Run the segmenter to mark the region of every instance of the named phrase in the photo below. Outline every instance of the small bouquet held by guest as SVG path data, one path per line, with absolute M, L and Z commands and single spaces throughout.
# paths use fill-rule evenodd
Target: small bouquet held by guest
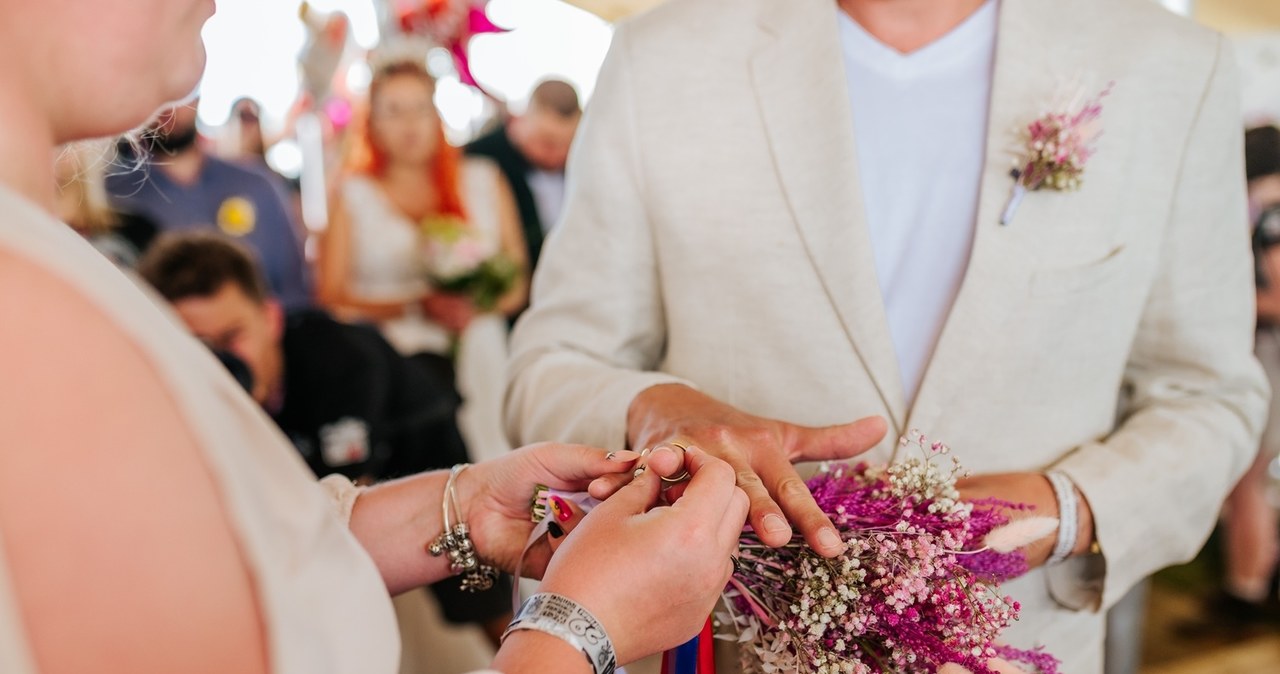
M 717 616 L 719 624 L 736 627 L 736 635 L 720 635 L 740 642 L 745 673 L 813 672 L 823 674 L 922 673 L 970 674 L 1056 674 L 1058 660 L 1040 650 L 1023 650 L 999 643 L 1001 632 L 1018 617 L 1019 603 L 999 593 L 998 583 L 1027 572 L 1027 562 L 1019 548 L 1056 530 L 1056 518 L 1008 516 L 1027 508 L 1001 501 L 961 502 L 955 485 L 961 469 L 954 458 L 945 469 L 935 464 L 949 449 L 914 432 L 898 447 L 919 454 L 884 465 L 840 465 L 817 474 L 808 484 L 818 504 L 830 516 L 848 547 L 842 555 L 828 560 L 814 553 L 800 537 L 780 548 L 767 548 L 749 528 L 740 539 L 740 557 L 725 597 L 729 612 Z
M 518 265 L 502 253 L 495 237 L 486 237 L 456 216 L 431 216 L 422 222 L 424 234 L 424 268 L 429 283 L 440 291 L 467 296 L 480 312 L 493 311 L 500 298 L 514 286 L 519 274 Z

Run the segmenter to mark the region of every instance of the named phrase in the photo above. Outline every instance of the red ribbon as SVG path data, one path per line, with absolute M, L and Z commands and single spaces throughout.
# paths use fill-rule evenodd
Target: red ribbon
M 700 634 L 690 641 L 676 648 L 663 653 L 661 669 L 661 674 L 715 674 L 714 643 L 714 638 L 711 619 L 708 617 Z

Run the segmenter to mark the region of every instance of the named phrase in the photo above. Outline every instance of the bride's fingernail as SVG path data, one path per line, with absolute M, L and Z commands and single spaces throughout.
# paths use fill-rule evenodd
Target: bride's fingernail
M 647 469 L 647 463 L 646 465 L 642 465 L 636 468 L 633 472 L 633 477 L 638 478 L 644 474 Z
M 606 460 L 613 462 L 622 462 L 622 463 L 634 461 L 640 457 L 639 453 L 629 450 L 623 450 L 610 452 L 606 456 Z
M 775 514 L 770 514 L 764 518 L 763 523 L 764 528 L 767 533 L 782 533 L 790 530 L 785 520 L 779 515 Z
M 552 537 L 557 539 L 563 536 L 565 532 L 559 524 L 553 521 L 548 522 L 548 531 Z
M 572 509 L 568 502 L 558 496 L 552 496 L 551 499 L 556 516 L 559 521 L 564 522 L 568 521 L 572 516 Z

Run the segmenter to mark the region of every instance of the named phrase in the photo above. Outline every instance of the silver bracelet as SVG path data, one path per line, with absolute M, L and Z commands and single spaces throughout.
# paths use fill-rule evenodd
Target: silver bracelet
M 601 623 L 586 609 L 568 597 L 552 593 L 540 593 L 533 595 L 526 600 L 502 637 L 503 641 L 513 632 L 521 630 L 532 630 L 542 632 L 561 639 L 583 653 L 596 674 L 614 674 L 616 667 L 616 657 L 613 646 Z
M 469 528 L 465 522 L 454 523 L 451 516 L 451 510 L 460 517 L 461 512 L 455 488 L 457 478 L 470 464 L 459 464 L 454 466 L 447 481 L 442 499 L 442 514 L 443 532 L 427 546 L 428 552 L 435 558 L 447 553 L 450 561 L 450 569 L 454 575 L 463 574 L 462 589 L 471 592 L 487 591 L 493 587 L 499 575 L 495 568 L 480 561 L 469 535 Z
M 1078 533 L 1078 500 L 1073 483 L 1067 475 L 1059 471 L 1051 471 L 1045 474 L 1054 489 L 1059 512 L 1058 534 L 1054 549 L 1046 564 L 1053 565 L 1060 563 L 1071 555 L 1076 545 Z

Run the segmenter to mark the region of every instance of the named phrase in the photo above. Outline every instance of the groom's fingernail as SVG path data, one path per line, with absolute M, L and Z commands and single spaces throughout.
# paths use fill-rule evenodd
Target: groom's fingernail
M 565 532 L 561 526 L 557 523 L 553 521 L 548 522 L 548 531 L 552 537 L 557 539 L 563 536 Z
M 820 544 L 825 548 L 831 549 L 841 547 L 843 542 L 835 530 L 828 528 L 824 528 L 819 531 L 817 537 Z
M 780 515 L 774 514 L 770 514 L 764 518 L 763 525 L 766 533 L 784 533 L 789 531 L 789 527 L 784 519 Z
M 654 450 L 650 460 L 653 460 L 657 458 L 658 454 L 663 453 L 672 456 L 672 460 L 678 462 L 682 461 L 682 457 L 678 456 L 673 448 L 667 446 L 663 446 Z

